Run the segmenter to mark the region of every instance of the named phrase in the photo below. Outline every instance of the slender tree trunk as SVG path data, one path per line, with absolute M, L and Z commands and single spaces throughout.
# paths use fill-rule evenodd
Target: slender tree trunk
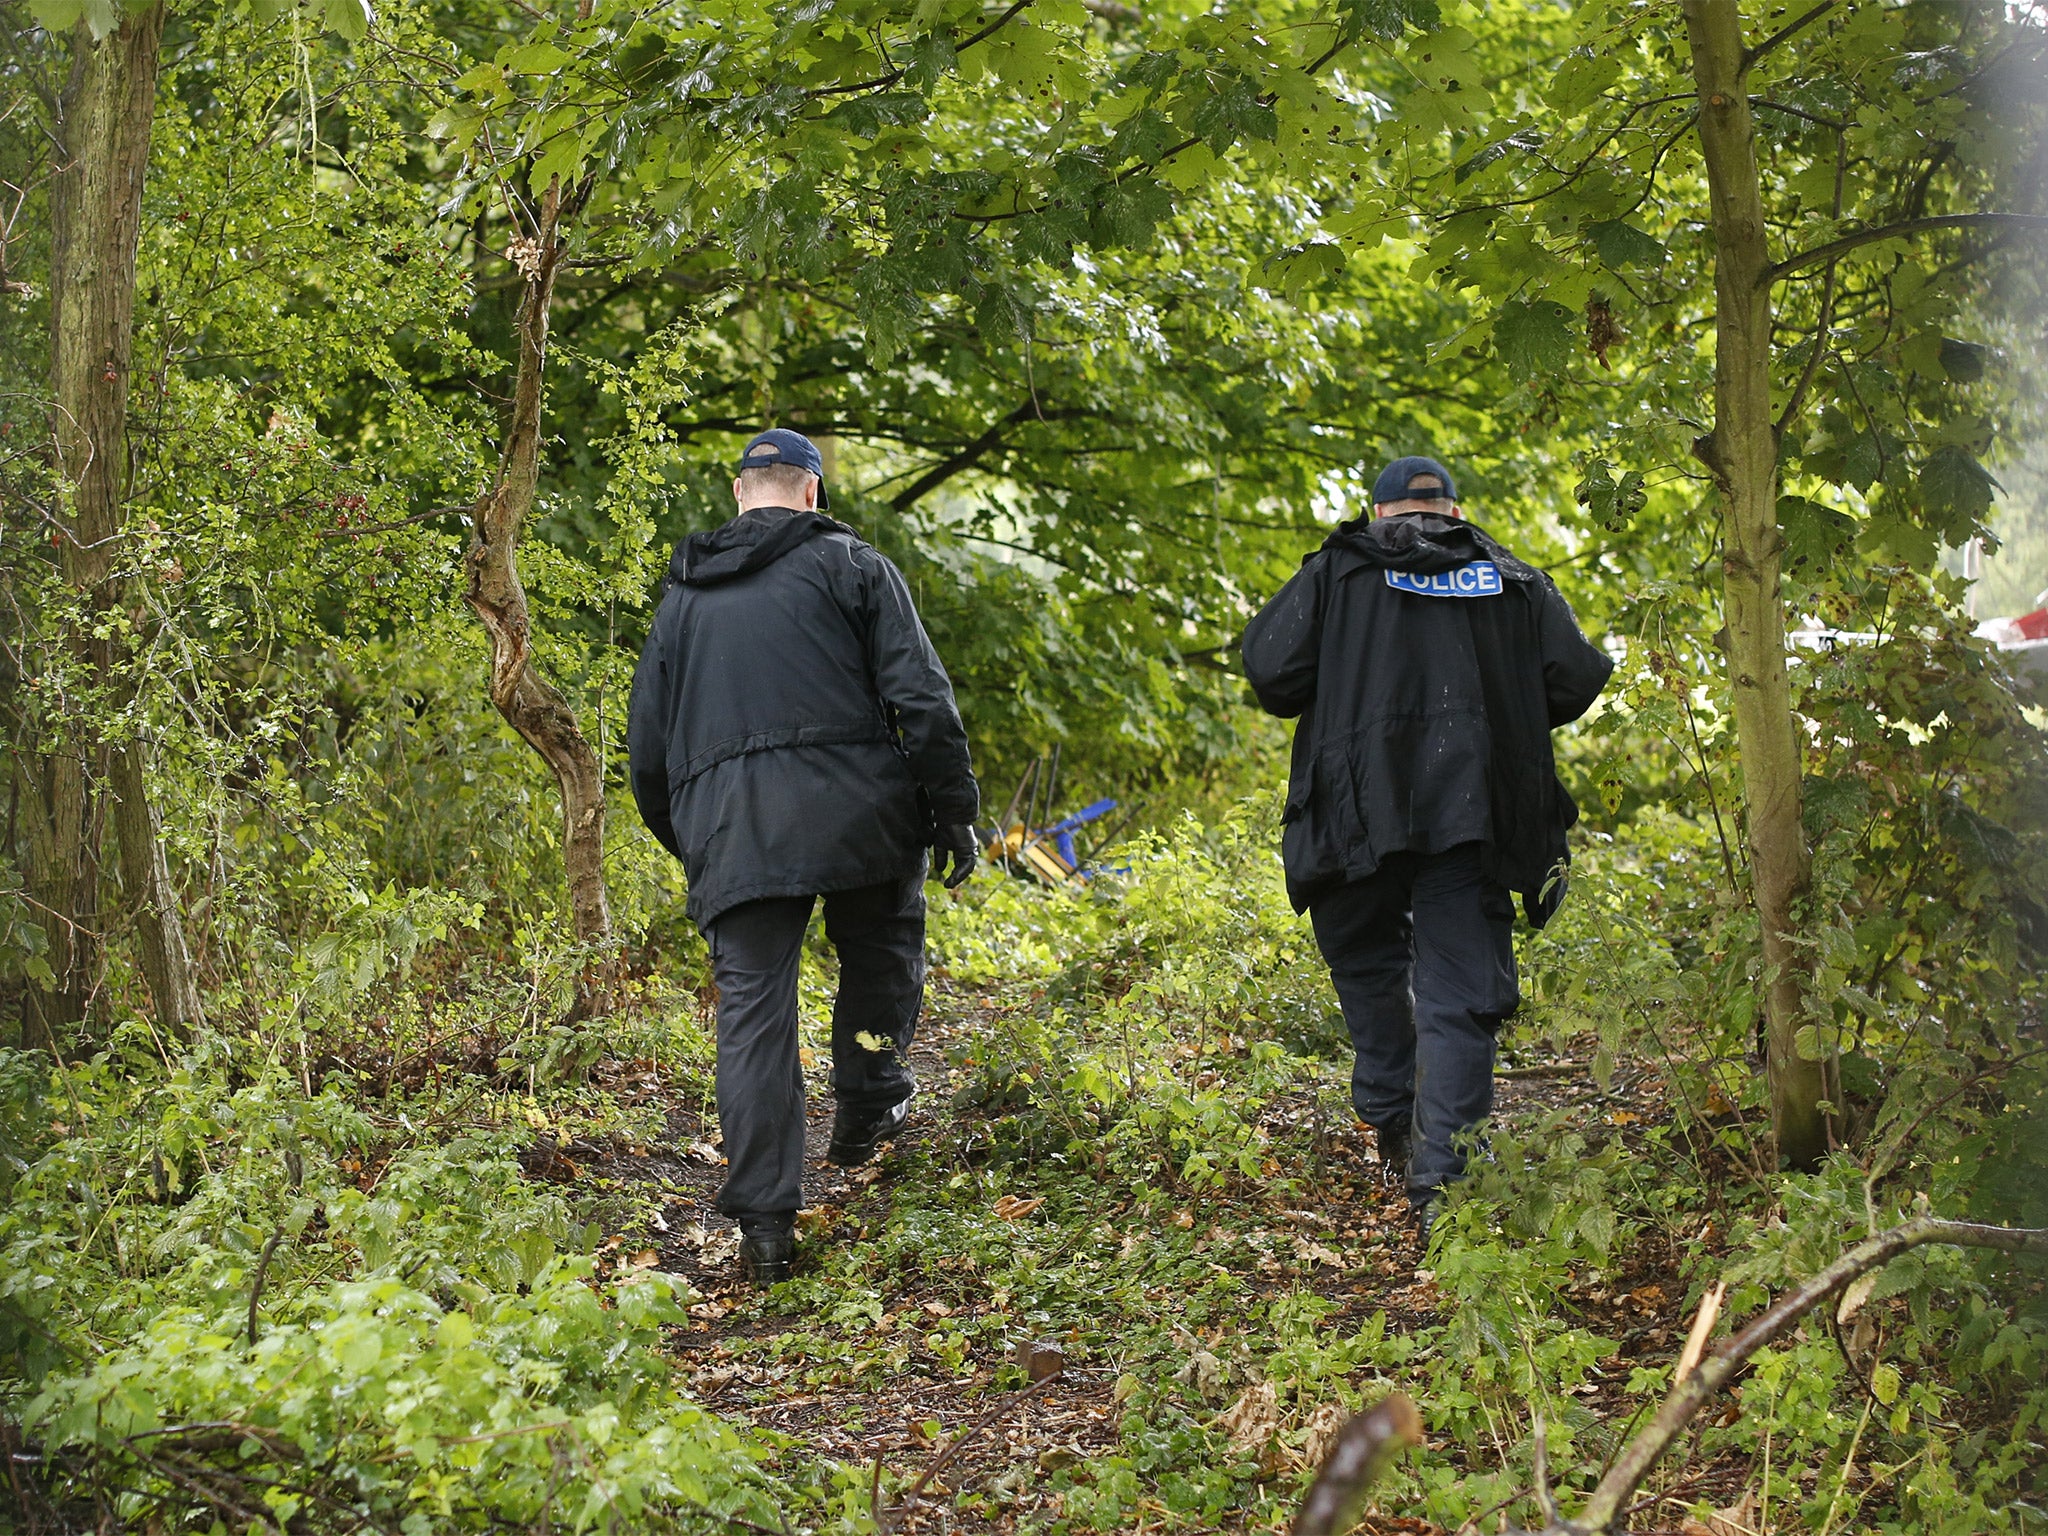
M 512 408 L 495 483 L 474 507 L 466 599 L 483 622 L 491 642 L 490 696 L 501 714 L 555 772 L 563 801 L 565 863 L 575 932 L 580 942 L 600 947 L 599 958 L 586 969 L 579 988 L 578 1011 L 597 1011 L 608 1005 L 615 965 L 607 952 L 612 931 L 602 865 L 606 803 L 602 766 L 563 695 L 537 673 L 531 656 L 531 617 L 516 563 L 518 543 L 537 494 L 544 370 L 552 291 L 561 257 L 562 192 L 558 181 L 544 194 L 535 240 L 515 246 L 514 257 L 526 279 L 516 326 L 519 352 Z
M 1717 297 L 1714 428 L 1694 446 L 1716 480 L 1723 499 L 1726 647 L 1745 792 L 1754 895 L 1762 930 L 1771 1115 L 1780 1167 L 1810 1169 L 1826 1153 L 1827 1125 L 1822 1110 L 1829 1064 L 1803 1056 L 1795 1044 L 1811 982 L 1810 962 L 1795 940 L 1799 906 L 1808 888 L 1811 870 L 1802 822 L 1801 744 L 1790 696 L 1780 576 L 1781 538 L 1776 518 L 1777 455 L 1770 396 L 1771 313 L 1767 247 L 1739 11 L 1735 0 L 1684 0 L 1699 101 L 1699 132 L 1709 179 Z
M 55 126 L 60 147 L 52 180 L 51 341 L 52 435 L 63 504 L 63 562 L 66 576 L 93 614 L 103 614 L 118 602 L 120 579 L 116 558 L 130 467 L 125 425 L 131 356 L 135 272 L 157 81 L 163 9 L 160 3 L 126 16 L 116 30 L 96 41 L 82 24 L 72 35 L 73 65 Z M 90 719 L 135 697 L 105 625 L 89 622 L 76 641 L 81 674 L 91 696 L 66 738 L 52 739 L 35 785 L 31 883 L 65 963 L 40 1025 L 75 1022 L 93 985 L 98 955 L 95 915 L 103 798 L 116 821 L 123 885 L 136 910 L 142 967 L 160 1024 L 180 1030 L 199 1018 L 198 998 L 174 888 L 148 798 L 145 745 L 139 737 L 109 745 L 98 740 Z
M 101 802 L 95 791 L 96 775 L 83 756 L 87 745 L 75 736 L 34 755 L 23 754 L 17 765 L 26 884 L 33 916 L 48 937 L 46 959 L 55 979 L 48 989 L 31 982 L 25 990 L 21 1043 L 26 1050 L 55 1050 L 68 1027 L 84 1019 L 97 976 L 101 941 L 97 908 Z

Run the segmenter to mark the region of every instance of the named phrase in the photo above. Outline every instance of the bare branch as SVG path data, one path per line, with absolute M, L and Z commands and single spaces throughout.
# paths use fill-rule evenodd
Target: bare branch
M 458 515 L 467 517 L 473 513 L 473 506 L 450 506 L 431 509 L 382 523 L 333 529 L 316 530 L 314 536 L 323 539 L 359 539 L 448 516 Z
M 1854 1246 L 1820 1273 L 1782 1297 L 1746 1327 L 1708 1355 L 1699 1368 L 1671 1390 L 1648 1426 L 1630 1442 L 1598 1485 L 1578 1519 L 1554 1528 L 1582 1535 L 1612 1530 L 1644 1478 L 1672 1445 L 1699 1409 L 1732 1379 L 1746 1361 L 1818 1305 L 1837 1294 L 1858 1277 L 1925 1243 L 1937 1243 L 2048 1256 L 2048 1229 L 2017 1229 L 1921 1216 Z
M 1394 1392 L 1371 1409 L 1351 1418 L 1339 1432 L 1335 1445 L 1311 1487 L 1293 1526 L 1292 1536 L 1338 1536 L 1351 1527 L 1354 1514 L 1368 1490 L 1402 1449 L 1422 1443 L 1422 1422 L 1415 1405 L 1405 1394 Z
M 1806 27 L 1819 19 L 1835 8 L 1837 0 L 1820 0 L 1822 1 L 1753 48 L 1745 52 L 1742 67 L 1745 74 L 1766 56 Z
M 1939 229 L 1984 227 L 2048 232 L 2048 216 L 1987 212 L 1943 215 L 1909 219 L 1858 231 L 1766 267 L 1759 276 L 1759 283 L 1773 284 L 1808 268 L 1832 262 L 1864 245 Z

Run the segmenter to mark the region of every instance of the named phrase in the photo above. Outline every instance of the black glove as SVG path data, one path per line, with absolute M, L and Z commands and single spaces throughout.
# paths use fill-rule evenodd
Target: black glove
M 971 824 L 939 826 L 933 845 L 934 858 L 933 877 L 941 879 L 945 888 L 954 889 L 963 884 L 972 872 L 979 857 L 979 845 Z M 952 861 L 951 870 L 945 869 L 948 854 Z

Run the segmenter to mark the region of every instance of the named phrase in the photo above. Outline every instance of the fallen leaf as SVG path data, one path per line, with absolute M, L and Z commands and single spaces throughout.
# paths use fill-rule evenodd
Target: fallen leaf
M 1746 1492 L 1736 1504 L 1712 1512 L 1703 1519 L 1688 1517 L 1679 1528 L 1682 1536 L 1756 1536 L 1758 1505 L 1753 1493 Z
M 1065 1359 L 1064 1352 L 1058 1344 L 1050 1340 L 1020 1341 L 1015 1349 L 1015 1358 L 1033 1383 L 1060 1375 L 1064 1369 Z
M 697 1141 L 689 1144 L 686 1149 L 686 1156 L 693 1160 L 714 1166 L 724 1162 L 723 1158 L 716 1148 L 708 1142 Z
M 659 1253 L 654 1248 L 645 1248 L 632 1255 L 630 1263 L 634 1268 L 651 1268 L 659 1263 Z
M 923 1310 L 934 1317 L 946 1317 L 952 1315 L 954 1309 L 944 1301 L 933 1299 L 923 1303 Z
M 1040 1208 L 1044 1203 L 1043 1197 L 1020 1198 L 1014 1195 L 1005 1195 L 996 1201 L 992 1212 L 1003 1221 L 1016 1221 L 1028 1216 Z
M 1311 1466 L 1320 1467 L 1326 1459 L 1348 1417 L 1341 1403 L 1326 1402 L 1312 1414 L 1306 1423 L 1303 1453 L 1306 1463 Z
M 1228 1369 L 1219 1357 L 1207 1350 L 1197 1350 L 1174 1376 L 1175 1380 L 1191 1385 L 1205 1399 L 1213 1399 L 1228 1382 Z
M 1249 1387 L 1236 1403 L 1217 1417 L 1215 1427 L 1225 1433 L 1234 1446 L 1247 1451 L 1262 1451 L 1277 1434 L 1279 1427 L 1279 1412 L 1276 1390 L 1270 1382 L 1260 1382 Z

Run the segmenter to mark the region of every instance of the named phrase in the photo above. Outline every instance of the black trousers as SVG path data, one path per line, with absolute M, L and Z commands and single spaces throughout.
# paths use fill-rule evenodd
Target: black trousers
M 817 897 L 759 899 L 730 908 L 704 926 L 718 991 L 716 1097 L 729 1173 L 716 1204 L 748 1230 L 787 1224 L 800 1207 L 805 1143 L 805 1096 L 798 1040 L 798 972 L 804 936 Z M 906 1060 L 921 1006 L 925 974 L 923 873 L 908 879 L 823 895 L 825 931 L 839 958 L 840 978 L 832 1015 L 832 1085 L 840 1113 L 858 1120 L 884 1112 L 915 1092 L 915 1079 Z
M 1390 854 L 1373 875 L 1330 891 L 1310 904 L 1314 932 L 1331 974 L 1355 1052 L 1351 1097 L 1360 1118 L 1377 1129 L 1411 1121 L 1414 1148 L 1407 1179 L 1410 1198 L 1423 1200 L 1464 1173 L 1464 1159 L 1453 1138 L 1482 1124 L 1493 1108 L 1496 1031 L 1520 1003 L 1512 943 L 1513 896 L 1481 873 L 1480 844 L 1468 843 L 1436 854 Z

